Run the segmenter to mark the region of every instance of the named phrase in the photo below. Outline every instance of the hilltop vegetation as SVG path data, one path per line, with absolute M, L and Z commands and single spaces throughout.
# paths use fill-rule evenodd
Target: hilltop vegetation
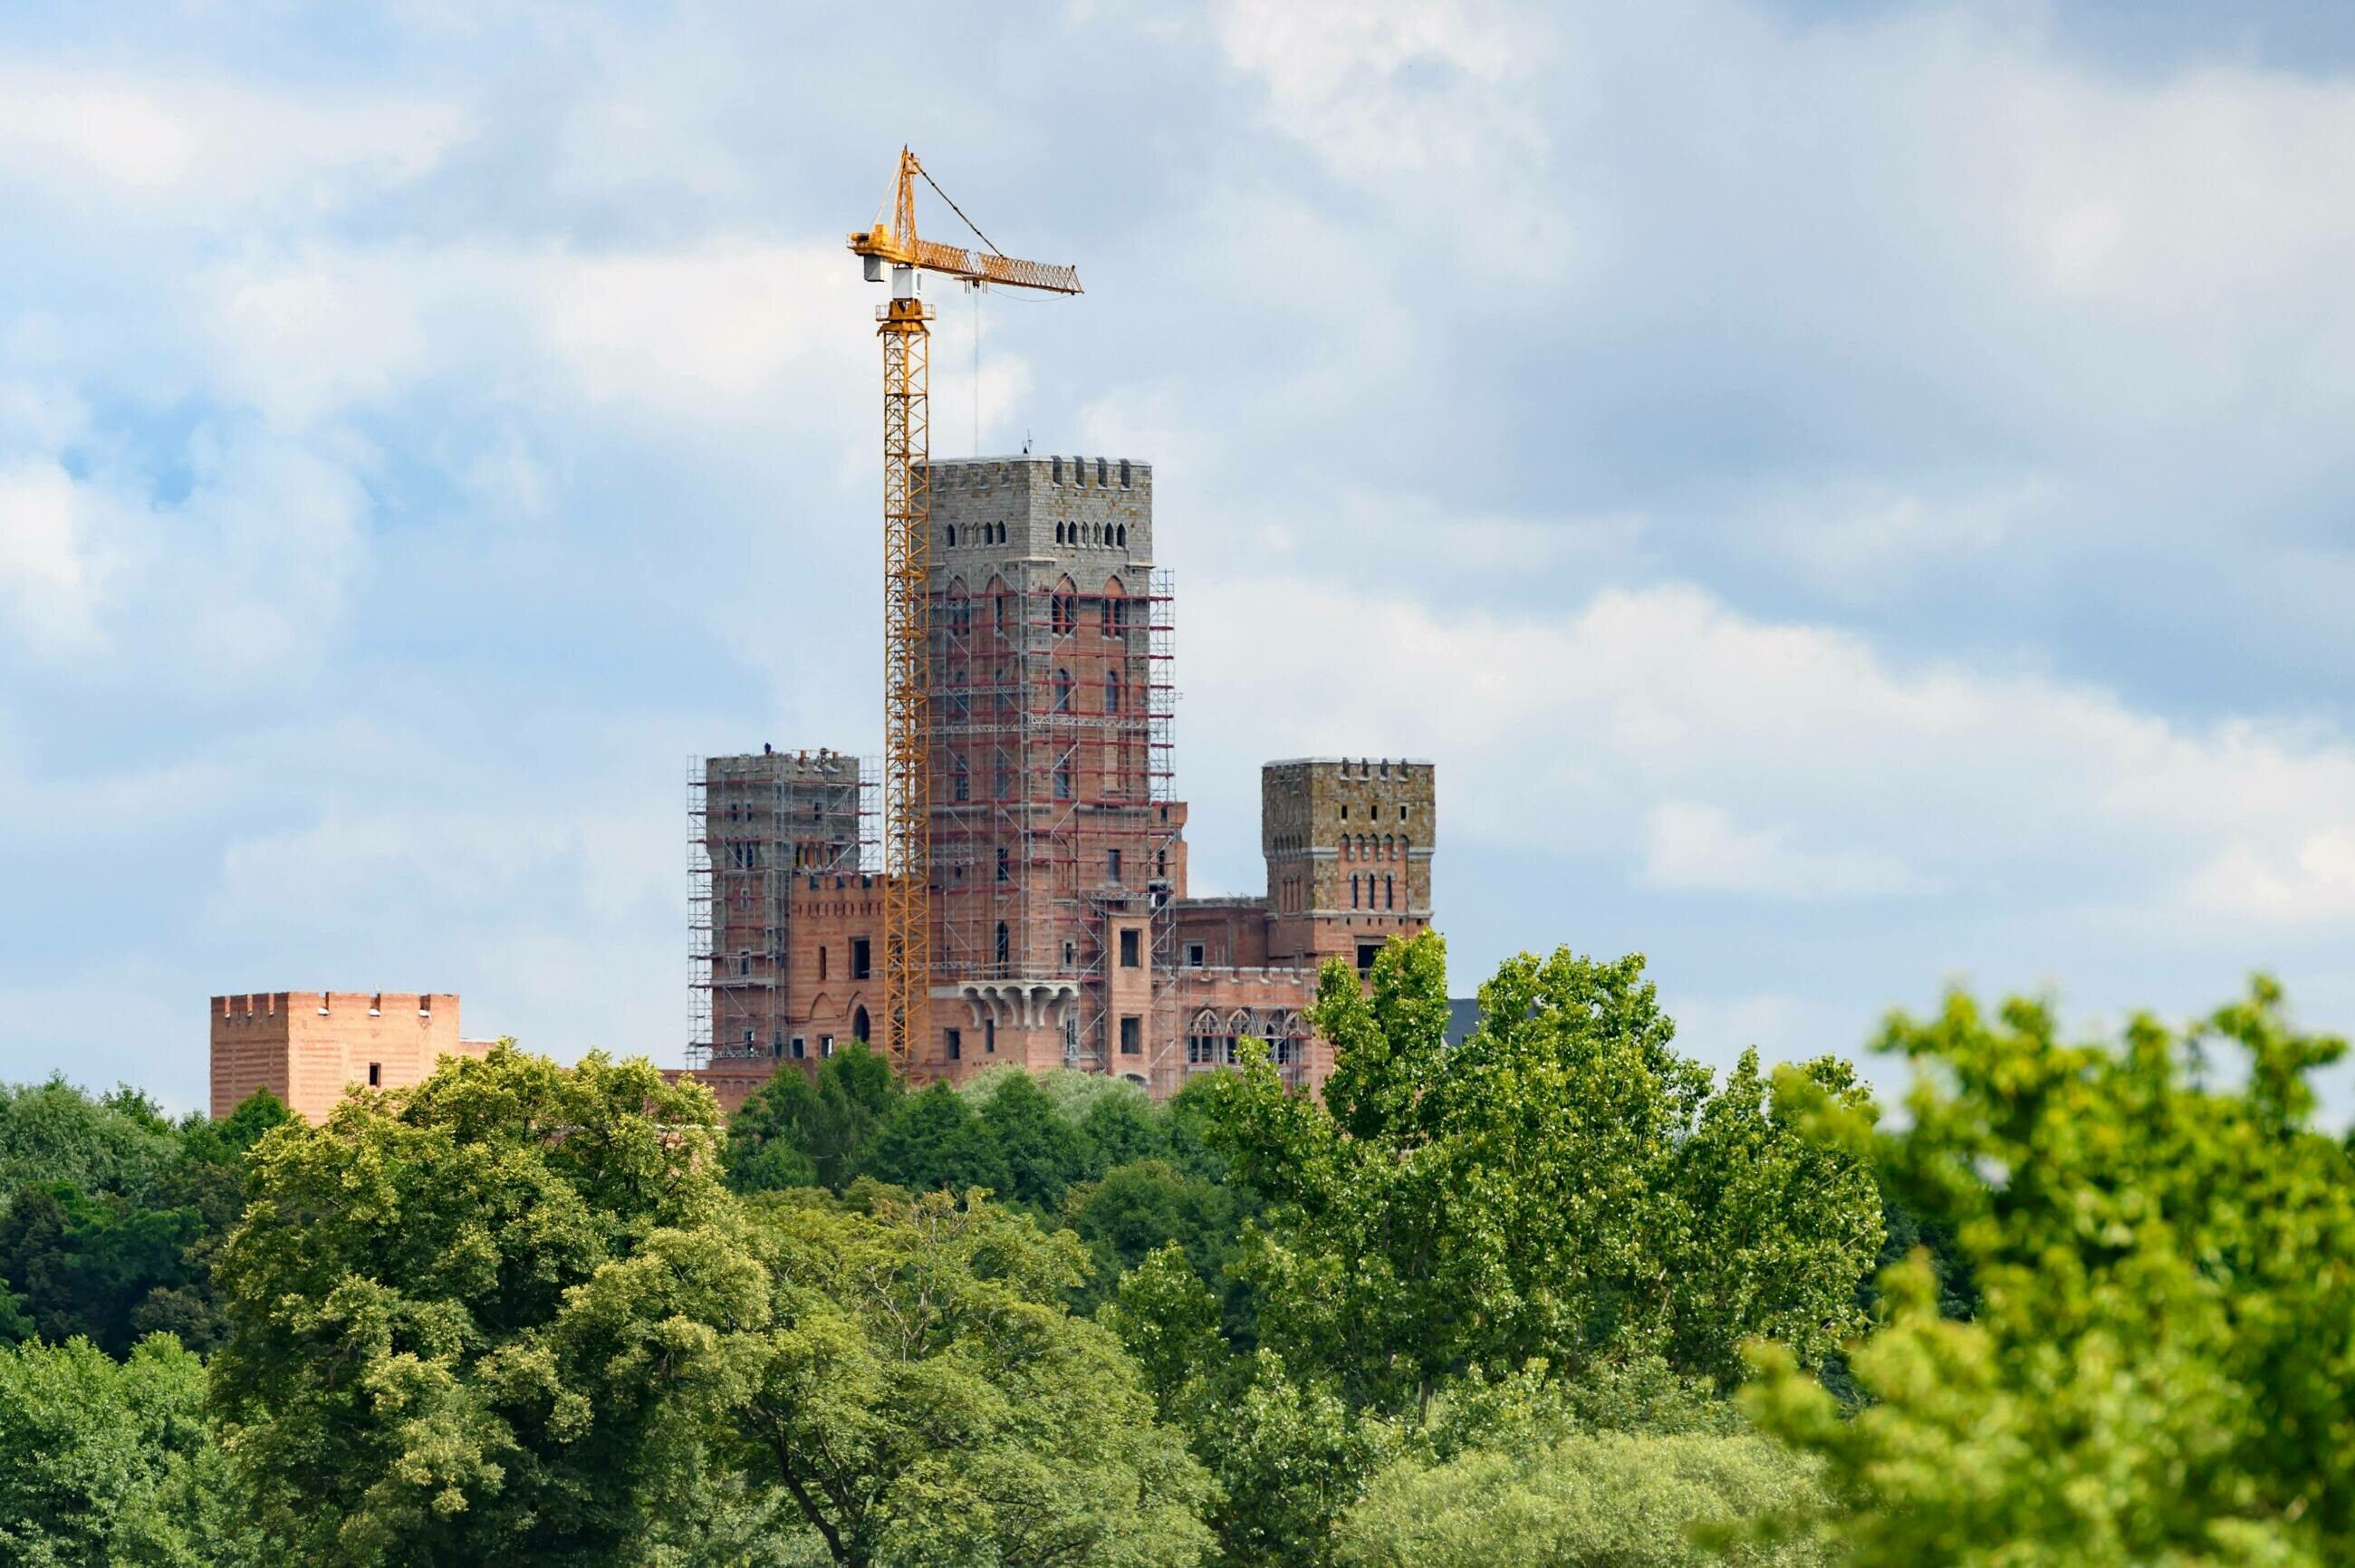
M 2309 1076 L 2341 1047 L 2295 1030 L 2268 987 L 2182 1038 L 2139 1019 L 2120 1044 L 2064 1044 L 2039 1006 L 1891 1019 L 1883 1043 L 1917 1064 L 1904 1125 L 1892 1129 L 1839 1060 L 1714 1076 L 1679 1052 L 1638 959 L 1518 958 L 1483 987 L 1484 1028 L 1448 1049 L 1441 945 L 1428 937 L 1326 976 L 1315 1016 L 1338 1062 L 1321 1099 L 1288 1093 L 1263 1055 L 1158 1105 L 1102 1076 L 1002 1069 L 912 1092 L 859 1047 L 781 1075 L 723 1129 L 707 1093 L 597 1055 L 567 1069 L 506 1046 L 407 1091 L 355 1093 L 319 1128 L 259 1100 L 225 1123 L 170 1122 L 131 1091 L 94 1098 L 55 1082 L 0 1100 L 0 1557 L 48 1563 L 1089 1564 L 1424 1567 L 2329 1563 L 2349 1555 L 2355 1457 L 2344 1414 L 2355 1392 L 2355 1192 L 2346 1145 L 2313 1128 Z

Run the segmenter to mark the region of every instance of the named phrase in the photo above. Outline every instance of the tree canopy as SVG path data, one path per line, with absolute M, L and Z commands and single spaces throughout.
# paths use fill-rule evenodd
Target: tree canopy
M 768 1284 L 718 1176 L 716 1105 L 700 1086 L 670 1086 L 643 1060 L 615 1064 L 595 1052 L 571 1070 L 501 1045 L 479 1061 L 452 1061 L 414 1089 L 349 1095 L 318 1128 L 283 1128 L 255 1151 L 252 1201 L 218 1265 L 233 1327 L 213 1366 L 214 1399 L 272 1549 L 322 1565 L 523 1560 L 548 1563 L 610 1562 L 644 1541 L 648 1493 L 695 1464 L 712 1406 L 731 1396 L 766 1314 Z
M 1199 1561 L 1210 1541 L 1198 1516 L 1208 1484 L 1178 1435 L 1159 1426 L 1140 1377 L 1108 1330 L 1068 1313 L 1063 1299 L 1085 1270 L 1078 1243 L 981 1199 L 933 1191 L 911 1199 L 869 1184 L 844 1206 L 815 1199 L 783 1200 L 762 1209 L 760 1228 L 775 1292 L 758 1379 L 738 1418 L 748 1464 L 790 1497 L 843 1568 L 987 1563 L 1023 1568 L 1083 1563 L 1174 1568 Z
M 1441 1378 L 1471 1369 L 1505 1376 L 1540 1358 L 1568 1374 L 1593 1360 L 1657 1354 L 1679 1370 L 1734 1381 L 1743 1339 L 1770 1337 L 1812 1363 L 1860 1326 L 1854 1296 L 1881 1242 L 1879 1189 L 1861 1158 L 1806 1137 L 1769 1095 L 1752 1056 L 1719 1088 L 1707 1069 L 1671 1050 L 1672 1029 L 1636 955 L 1605 965 L 1563 953 L 1509 960 L 1481 991 L 1483 1024 L 1462 1046 L 1447 1048 L 1444 944 L 1429 934 L 1387 946 L 1373 966 L 1369 995 L 1352 971 L 1328 966 L 1312 1018 L 1337 1052 L 1324 1104 L 1287 1092 L 1263 1056 L 1218 1086 L 1216 1136 L 1232 1154 L 1238 1177 L 1272 1206 L 1247 1228 L 1239 1270 L 1261 1291 L 1263 1337 L 1298 1365 L 1333 1369 L 1351 1403 L 1388 1409 L 1428 1398 Z M 1825 1057 L 1796 1071 L 1825 1099 L 1852 1108 L 1868 1103 L 1847 1065 Z
M 2065 1042 L 2049 1005 L 2013 999 L 1991 1017 L 1960 992 L 1933 1019 L 1891 1018 L 1882 1044 L 1918 1064 L 1905 1127 L 1879 1135 L 1851 1105 L 1819 1104 L 1823 1132 L 1870 1156 L 1908 1207 L 1949 1228 L 1978 1288 L 1970 1321 L 1942 1317 L 1927 1257 L 1918 1255 L 1885 1278 L 1884 1325 L 1852 1354 L 1853 1374 L 1871 1403 L 1851 1419 L 1777 1347 L 1757 1351 L 1764 1377 L 1744 1397 L 1764 1425 L 1826 1460 L 1842 1560 L 1864 1568 L 1934 1563 L 1965 1568 L 2116 1568 L 2147 1563 L 2320 1565 L 2355 1558 L 2355 1168 L 2345 1143 L 2313 1127 L 2312 1072 L 2344 1054 L 2343 1041 L 2295 1029 L 2275 986 L 2264 980 L 2183 1037 L 2138 1016 L 2115 1041 Z

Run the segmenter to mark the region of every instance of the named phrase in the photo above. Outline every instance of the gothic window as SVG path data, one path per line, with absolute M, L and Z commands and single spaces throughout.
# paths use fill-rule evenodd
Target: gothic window
M 855 1038 L 863 1042 L 870 1041 L 871 1036 L 871 1024 L 868 1009 L 862 1005 L 856 1009 L 852 1022 L 852 1030 Z
M 1353 909 L 1359 907 L 1359 878 L 1358 874 L 1353 873 L 1350 883 L 1351 892 L 1351 905 Z

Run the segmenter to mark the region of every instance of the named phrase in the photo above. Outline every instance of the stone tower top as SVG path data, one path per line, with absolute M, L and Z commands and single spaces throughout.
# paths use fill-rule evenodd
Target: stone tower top
M 936 581 L 959 575 L 976 586 L 1007 562 L 1062 563 L 1084 590 L 1111 574 L 1124 573 L 1140 581 L 1153 563 L 1152 465 L 1131 458 L 1028 455 L 936 461 L 932 465 L 932 570 Z

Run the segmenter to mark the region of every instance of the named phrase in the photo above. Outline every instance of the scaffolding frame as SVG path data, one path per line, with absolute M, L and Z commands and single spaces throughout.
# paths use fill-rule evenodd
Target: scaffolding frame
M 687 1055 L 689 1067 L 780 1056 L 792 1024 L 791 902 L 797 876 L 855 873 L 872 863 L 878 846 L 879 771 L 871 762 L 824 751 L 814 753 L 746 753 L 690 759 L 687 770 L 690 1001 Z
M 996 560 L 979 586 L 955 581 L 941 589 L 932 607 L 932 892 L 938 911 L 935 982 L 1019 979 L 1074 987 L 1062 1010 L 1064 1063 L 1114 1073 L 1123 1071 L 1109 1006 L 1114 916 L 1144 915 L 1153 955 L 1143 1058 L 1133 1069 L 1146 1079 L 1170 1042 L 1168 994 L 1175 946 L 1170 863 L 1180 831 L 1172 819 L 1174 594 L 1168 571 L 1146 567 L 1138 591 L 1086 593 L 1067 582 L 1092 563 L 1059 559 Z

